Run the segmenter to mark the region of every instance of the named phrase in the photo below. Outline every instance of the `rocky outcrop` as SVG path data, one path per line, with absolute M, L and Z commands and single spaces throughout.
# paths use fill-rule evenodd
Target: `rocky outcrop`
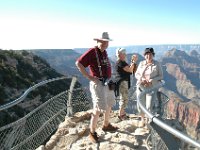
M 89 127 L 91 112 L 90 110 L 86 112 L 80 112 L 76 113 L 73 117 L 66 117 L 64 122 L 60 124 L 56 132 L 45 145 L 41 145 L 37 150 L 74 150 L 85 149 L 90 150 L 94 149 L 105 150 L 120 150 L 122 149 L 127 150 L 131 149 L 146 150 L 148 149 L 146 141 L 149 131 L 138 119 L 138 116 L 134 115 L 135 114 L 130 115 L 130 119 L 119 122 L 117 119 L 117 112 L 112 112 L 110 122 L 115 125 L 119 127 L 118 131 L 114 132 L 105 132 L 101 129 L 103 121 L 103 116 L 100 116 L 99 121 L 97 127 L 97 132 L 100 138 L 100 143 L 96 144 L 91 142 L 88 137 L 89 131 Z

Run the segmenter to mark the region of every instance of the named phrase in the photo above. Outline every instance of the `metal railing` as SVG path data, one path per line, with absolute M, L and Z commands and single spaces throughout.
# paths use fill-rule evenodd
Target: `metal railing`
M 87 97 L 86 93 L 80 88 L 74 88 L 74 85 L 77 79 L 72 78 L 71 84 L 69 89 L 69 90 L 64 91 L 57 95 L 51 98 L 47 101 L 32 111 L 22 118 L 14 122 L 4 126 L 0 128 L 0 150 L 31 150 L 35 149 L 44 143 L 57 129 L 59 124 L 63 122 L 68 112 L 70 112 L 70 115 L 76 112 L 89 110 L 90 106 Z M 30 88 L 19 98 L 13 102 L 5 105 L 1 106 L 1 110 L 4 110 L 13 106 L 21 102 L 27 96 L 29 92 L 36 88 L 45 84 L 59 80 L 66 79 L 66 77 L 60 77 L 62 78 L 57 78 L 43 81 Z
M 155 86 L 151 88 L 144 90 L 139 94 L 137 98 L 137 103 L 138 101 L 139 106 L 141 109 L 152 122 L 156 124 L 160 127 L 173 135 L 181 140 L 198 148 L 200 148 L 200 143 L 191 138 L 179 131 L 173 128 L 159 119 L 158 116 L 154 115 L 145 108 L 147 107 L 143 106 L 143 105 L 140 101 L 142 96 L 145 94 L 157 89 L 163 86 L 166 83 L 163 81 L 161 82 Z

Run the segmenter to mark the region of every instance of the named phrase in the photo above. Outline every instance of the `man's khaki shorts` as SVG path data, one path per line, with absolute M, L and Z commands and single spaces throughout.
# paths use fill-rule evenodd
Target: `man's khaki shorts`
M 108 107 L 112 107 L 114 105 L 115 101 L 115 97 L 114 92 L 113 90 L 109 90 L 108 86 L 104 86 L 100 80 L 97 84 L 92 81 L 90 81 L 90 87 L 91 97 L 92 95 L 93 108 L 99 110 L 99 111 L 103 111 L 107 109 Z

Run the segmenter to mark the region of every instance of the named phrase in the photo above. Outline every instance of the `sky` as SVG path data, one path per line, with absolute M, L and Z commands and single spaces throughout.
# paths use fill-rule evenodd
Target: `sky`
M 100 37 L 103 32 L 108 32 L 113 41 L 108 44 L 111 46 L 146 45 L 155 44 L 200 44 L 200 0 L 0 0 L 0 49 L 57 49 L 80 48 L 87 48 L 92 46 L 96 43 L 92 38 Z

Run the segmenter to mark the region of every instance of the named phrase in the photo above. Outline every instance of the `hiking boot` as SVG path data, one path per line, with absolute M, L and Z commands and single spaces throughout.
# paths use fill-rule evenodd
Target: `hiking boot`
M 118 127 L 116 127 L 112 125 L 109 123 L 108 126 L 103 126 L 102 130 L 105 131 L 114 131 L 118 130 Z
M 99 138 L 96 132 L 92 133 L 90 131 L 89 136 L 90 139 L 92 141 L 90 142 L 97 143 L 99 142 Z

